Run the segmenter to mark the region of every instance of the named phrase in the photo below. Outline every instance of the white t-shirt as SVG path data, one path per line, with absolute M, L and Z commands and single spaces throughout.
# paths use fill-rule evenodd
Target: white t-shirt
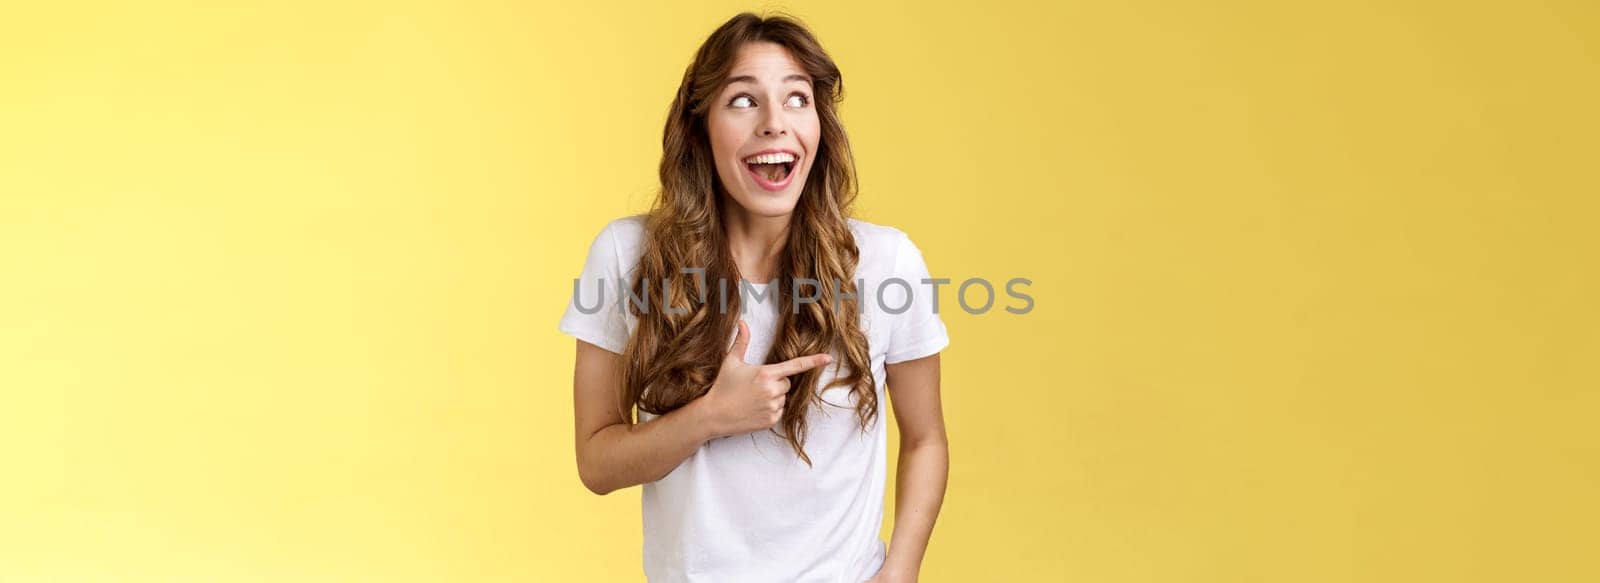
M 949 345 L 947 331 L 938 313 L 932 287 L 922 281 L 930 276 L 919 249 L 899 229 L 849 219 L 860 254 L 855 278 L 861 281 L 861 324 L 869 340 L 872 373 L 876 379 L 879 413 L 871 429 L 863 434 L 854 410 L 856 400 L 848 387 L 835 387 L 820 393 L 825 402 L 839 406 L 811 406 L 805 448 L 814 466 L 808 467 L 783 439 L 768 429 L 709 440 L 661 480 L 643 484 L 643 568 L 649 581 L 660 583 L 697 582 L 795 582 L 858 583 L 871 577 L 881 566 L 887 549 L 879 534 L 882 525 L 886 477 L 886 423 L 889 405 L 885 393 L 885 365 L 933 355 Z M 635 317 L 622 308 L 617 282 L 634 275 L 644 235 L 642 214 L 610 221 L 593 240 L 576 292 L 559 324 L 560 331 L 618 354 L 637 325 Z M 779 302 L 770 296 L 759 302 L 747 294 L 742 305 L 750 333 L 746 362 L 761 364 L 775 339 Z M 825 386 L 844 365 L 835 354 L 835 364 L 824 367 L 818 386 Z M 605 289 L 603 307 L 589 314 L 596 306 L 601 287 Z M 710 282 L 710 300 L 715 308 L 717 283 Z M 737 293 L 740 283 L 729 281 L 729 295 Z M 768 284 L 747 283 L 759 294 Z M 908 285 L 881 283 L 895 277 Z M 656 417 L 641 411 L 641 423 Z

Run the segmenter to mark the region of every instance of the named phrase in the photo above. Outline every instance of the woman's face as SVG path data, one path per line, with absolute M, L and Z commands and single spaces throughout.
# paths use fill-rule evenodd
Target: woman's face
M 811 79 L 784 47 L 771 42 L 755 42 L 743 46 L 730 73 L 729 81 L 711 106 L 707 121 L 712 152 L 721 184 L 739 206 L 753 215 L 768 217 L 786 216 L 792 212 L 804 187 L 805 178 L 811 168 L 820 132 L 819 118 L 813 104 Z

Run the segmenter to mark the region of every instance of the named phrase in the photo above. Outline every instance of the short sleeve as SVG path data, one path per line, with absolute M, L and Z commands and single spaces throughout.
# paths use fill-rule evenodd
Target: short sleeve
M 618 354 L 623 351 L 630 334 L 622 307 L 622 270 L 614 222 L 601 229 L 591 244 L 582 271 L 569 291 L 566 310 L 558 325 L 561 332 Z
M 901 233 L 897 247 L 892 276 L 908 283 L 911 290 L 910 301 L 897 304 L 909 306 L 902 312 L 891 315 L 890 335 L 885 362 L 891 364 L 930 356 L 943 350 L 949 343 L 948 333 L 940 315 L 934 311 L 937 304 L 934 285 L 923 281 L 931 278 L 920 249 L 908 237 Z

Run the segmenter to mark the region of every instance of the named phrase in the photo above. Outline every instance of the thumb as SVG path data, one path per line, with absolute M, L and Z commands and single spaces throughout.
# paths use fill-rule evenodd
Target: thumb
M 747 350 L 750 338 L 748 326 L 744 320 L 740 319 L 737 324 L 737 334 L 733 344 L 730 349 L 729 356 L 739 359 L 739 362 L 743 363 Z

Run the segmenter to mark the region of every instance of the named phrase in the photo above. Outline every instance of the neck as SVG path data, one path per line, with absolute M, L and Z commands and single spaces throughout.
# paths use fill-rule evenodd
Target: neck
M 724 218 L 727 242 L 741 278 L 757 283 L 764 283 L 776 278 L 777 262 L 787 240 L 792 214 L 770 217 L 752 215 L 730 199 L 724 207 L 727 211 Z

